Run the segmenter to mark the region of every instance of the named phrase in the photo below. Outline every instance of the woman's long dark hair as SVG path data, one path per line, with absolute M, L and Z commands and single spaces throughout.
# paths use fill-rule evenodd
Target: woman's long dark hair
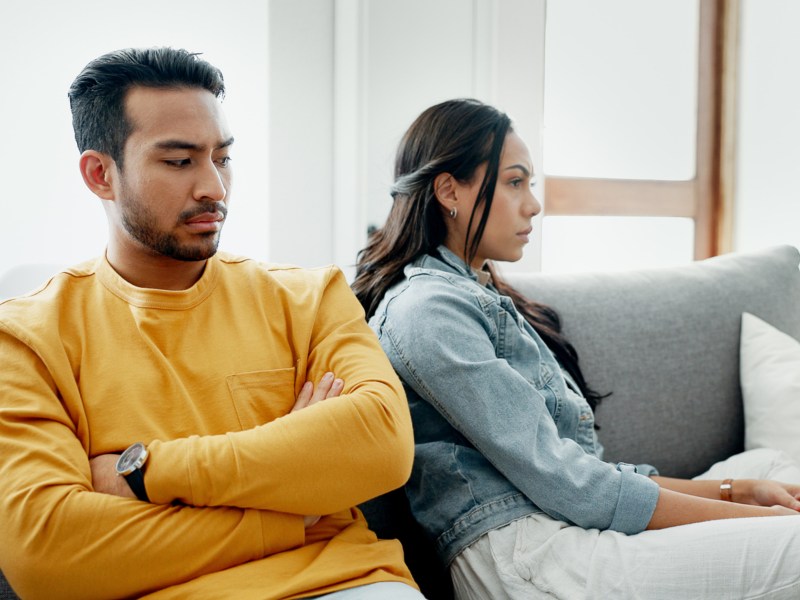
M 490 212 L 497 180 L 500 158 L 507 134 L 512 130 L 510 118 L 501 111 L 473 99 L 458 99 L 444 102 L 427 109 L 414 122 L 403 137 L 398 148 L 395 164 L 395 182 L 392 189 L 393 204 L 385 225 L 370 236 L 367 246 L 359 252 L 353 290 L 370 318 L 387 290 L 402 279 L 404 267 L 422 255 L 433 252 L 444 242 L 447 232 L 443 211 L 435 197 L 434 180 L 440 173 L 448 173 L 461 182 L 470 182 L 481 164 L 486 163 L 486 170 L 466 231 L 471 232 L 480 207 L 484 205 L 473 234 L 466 237 L 464 251 L 465 260 L 469 265 L 476 254 Z M 587 386 L 579 366 L 576 350 L 562 335 L 560 319 L 554 309 L 524 297 L 501 278 L 492 264 L 488 261 L 486 266 L 498 291 L 512 299 L 517 309 L 537 332 L 559 361 L 576 382 L 593 409 L 602 397 Z

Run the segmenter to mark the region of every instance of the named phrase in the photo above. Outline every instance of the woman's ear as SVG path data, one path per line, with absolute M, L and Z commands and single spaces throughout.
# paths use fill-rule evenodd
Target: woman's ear
M 86 185 L 92 192 L 100 198 L 106 200 L 115 200 L 115 193 L 113 187 L 113 179 L 117 172 L 115 161 L 109 155 L 93 150 L 87 150 L 82 153 L 79 163 L 81 174 Z
M 448 212 L 454 207 L 457 201 L 455 179 L 450 173 L 440 173 L 434 180 L 434 193 L 439 204 Z

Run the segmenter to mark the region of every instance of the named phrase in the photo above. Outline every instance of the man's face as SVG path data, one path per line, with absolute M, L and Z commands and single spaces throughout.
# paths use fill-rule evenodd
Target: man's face
M 215 254 L 226 214 L 232 179 L 229 152 L 232 141 L 219 101 L 208 91 L 198 88 L 166 89 L 135 87 L 128 92 L 125 103 L 126 114 L 132 125 L 132 131 L 124 146 L 124 166 L 115 183 L 116 221 L 113 233 L 127 252 L 191 261 L 205 260 Z

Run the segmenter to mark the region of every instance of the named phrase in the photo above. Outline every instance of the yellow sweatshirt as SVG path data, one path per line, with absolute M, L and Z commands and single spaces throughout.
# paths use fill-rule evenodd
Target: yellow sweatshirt
M 299 598 L 380 581 L 412 582 L 397 541 L 378 541 L 354 505 L 405 483 L 414 454 L 411 425 L 403 390 L 341 273 L 334 268 L 310 270 L 269 266 L 222 254 L 209 260 L 202 278 L 188 291 L 170 291 L 136 288 L 121 278 L 103 258 L 59 273 L 37 292 L 0 303 L 0 568 L 22 598 Z M 101 454 L 118 453 L 137 440 L 147 443 L 150 453 L 144 479 L 151 503 L 93 492 L 88 458 Z M 305 380 L 318 381 L 329 370 L 345 381 L 344 394 L 288 415 Z M 306 531 L 302 515 L 326 515 Z

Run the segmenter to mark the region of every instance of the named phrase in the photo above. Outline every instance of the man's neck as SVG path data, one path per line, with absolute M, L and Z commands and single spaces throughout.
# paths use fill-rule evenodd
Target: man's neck
M 203 274 L 207 260 L 191 261 L 182 261 L 166 257 L 150 256 L 123 257 L 110 246 L 105 253 L 110 264 L 119 275 L 128 282 L 136 287 L 169 290 L 184 290 L 193 286 Z

